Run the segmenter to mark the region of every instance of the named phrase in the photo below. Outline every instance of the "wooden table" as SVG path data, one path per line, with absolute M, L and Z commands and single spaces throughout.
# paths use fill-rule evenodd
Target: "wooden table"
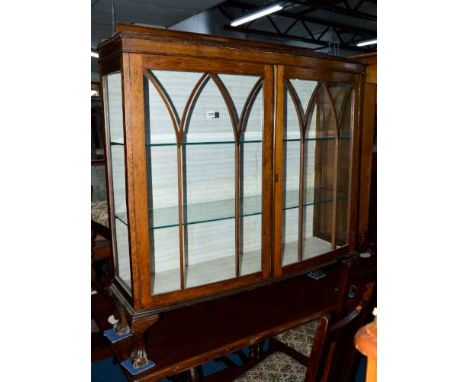
M 233 295 L 222 297 L 169 311 L 162 314 L 160 320 L 148 330 L 147 347 L 149 358 L 155 362 L 156 366 L 137 376 L 133 376 L 122 368 L 129 381 L 155 381 L 202 364 L 212 359 L 221 357 L 306 322 L 332 310 L 336 305 L 335 300 L 339 274 L 337 265 L 324 268 L 328 276 L 317 281 L 303 275 Z M 120 362 L 128 358 L 131 350 L 131 339 L 126 339 L 111 345 L 115 355 Z

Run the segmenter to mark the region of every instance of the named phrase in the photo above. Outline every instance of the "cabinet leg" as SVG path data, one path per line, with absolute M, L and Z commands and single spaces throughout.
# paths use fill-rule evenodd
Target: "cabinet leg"
M 119 301 L 112 291 L 110 286 L 103 287 L 100 283 L 94 283 L 93 285 L 98 292 L 110 303 L 114 306 L 113 314 L 117 322 L 113 326 L 113 330 L 117 336 L 121 336 L 126 335 L 130 333 L 130 328 L 128 323 L 127 314 L 124 307 Z
M 115 317 L 117 321 L 113 326 L 114 332 L 119 336 L 125 335 L 129 333 L 130 333 L 130 328 L 128 324 L 127 317 L 125 310 L 121 304 L 119 303 L 115 303 L 116 311 Z
M 148 328 L 159 320 L 159 315 L 155 315 L 148 317 L 137 319 L 132 322 L 131 329 L 133 333 L 133 349 L 131 353 L 130 358 L 132 365 L 134 369 L 139 369 L 147 365 L 149 361 L 146 349 L 145 338 L 145 334 Z

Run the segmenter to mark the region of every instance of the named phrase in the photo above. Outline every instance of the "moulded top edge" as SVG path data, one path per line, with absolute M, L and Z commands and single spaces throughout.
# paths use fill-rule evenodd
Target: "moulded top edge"
M 245 51 L 257 51 L 260 53 L 273 53 L 284 54 L 307 57 L 330 61 L 335 61 L 343 63 L 356 65 L 355 71 L 362 72 L 366 65 L 362 61 L 348 58 L 331 56 L 316 52 L 310 49 L 264 42 L 239 39 L 228 37 L 170 30 L 158 28 L 151 28 L 125 24 L 117 24 L 116 28 L 117 34 L 99 44 L 98 49 L 102 50 L 117 40 L 136 39 L 164 42 L 207 46 L 223 48 L 237 49 Z M 122 51 L 126 50 L 122 45 Z

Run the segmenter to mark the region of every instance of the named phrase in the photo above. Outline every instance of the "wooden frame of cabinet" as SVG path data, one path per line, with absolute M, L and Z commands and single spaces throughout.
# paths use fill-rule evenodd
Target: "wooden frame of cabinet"
M 308 50 L 277 45 L 126 25 L 117 25 L 117 34 L 99 46 L 99 60 L 103 94 L 107 94 L 106 76 L 117 72 L 121 73 L 126 200 L 131 280 L 129 285 L 116 273 L 110 291 L 118 306 L 120 330 L 130 324 L 135 337 L 134 364 L 140 366 L 146 363 L 143 335 L 146 329 L 158 319 L 160 313 L 177 307 L 263 285 L 336 261 L 357 248 L 358 197 L 361 130 L 360 130 L 362 86 L 364 78 L 364 65 L 354 61 L 319 55 Z M 330 98 L 328 83 L 348 83 L 352 88 L 350 95 L 352 133 L 350 138 L 349 167 L 349 193 L 346 200 L 347 242 L 338 249 L 336 232 L 337 206 L 337 169 L 339 165 L 337 112 L 331 102 L 336 131 L 334 161 L 335 174 L 333 184 L 331 249 L 324 254 L 285 266 L 281 264 L 283 198 L 283 164 L 283 107 L 288 78 L 314 79 L 324 90 L 325 96 Z M 187 288 L 184 283 L 183 218 L 181 187 L 183 182 L 181 164 L 183 131 L 187 113 L 203 82 L 208 77 L 217 85 L 226 104 L 235 130 L 235 205 L 236 277 L 203 285 Z M 177 140 L 180 272 L 180 289 L 153 295 L 150 284 L 150 229 L 148 209 L 149 204 L 145 122 L 145 80 L 156 88 L 170 113 Z M 250 93 L 246 104 L 252 104 L 260 85 L 263 93 L 261 224 L 261 271 L 246 275 L 240 275 L 239 227 L 240 213 L 239 163 L 240 141 L 244 112 L 236 114 L 228 93 L 219 79 L 218 74 L 257 75 L 260 79 Z M 151 70 L 164 70 L 197 71 L 203 74 L 190 96 L 180 122 L 171 110 L 171 103 L 152 76 Z M 116 235 L 112 170 L 111 144 L 108 125 L 106 131 L 106 149 L 110 214 L 109 219 L 114 256 L 116 252 Z M 105 102 L 106 126 L 110 106 Z M 304 197 L 301 190 L 299 198 L 301 204 Z
M 362 120 L 361 175 L 360 184 L 361 190 L 360 194 L 359 233 L 359 247 L 363 250 L 370 248 L 376 253 L 377 240 L 376 202 L 377 198 L 376 191 L 376 169 L 377 155 L 373 147 L 374 146 L 377 132 L 377 53 L 370 53 L 352 57 L 367 64 L 365 80 L 363 91 Z

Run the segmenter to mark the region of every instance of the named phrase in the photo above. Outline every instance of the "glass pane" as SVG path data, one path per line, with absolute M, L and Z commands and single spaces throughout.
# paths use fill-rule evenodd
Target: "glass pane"
M 318 92 L 317 102 L 310 123 L 306 132 L 306 136 L 315 138 L 305 142 L 304 168 L 304 185 L 306 194 L 303 213 L 303 246 L 302 259 L 307 259 L 333 250 L 331 244 L 333 220 L 333 186 L 335 170 L 335 149 L 336 129 L 332 107 L 326 94 L 325 90 L 322 85 Z
M 348 97 L 350 93 L 351 86 L 347 84 L 329 84 L 328 87 L 335 106 L 338 118 L 342 115 L 344 107 L 347 105 Z
M 181 288 L 180 275 L 179 229 L 178 188 L 178 168 L 176 131 L 179 127 L 174 125 L 167 108 L 154 84 L 148 78 L 144 76 L 145 94 L 145 114 L 147 157 L 148 191 L 148 207 L 150 230 L 151 260 L 151 286 L 152 294 L 170 292 Z M 184 90 L 193 87 L 193 81 L 194 73 L 155 71 L 152 71 L 153 77 L 162 92 L 168 96 L 170 101 L 175 108 L 183 109 L 189 94 Z
M 262 215 L 253 215 L 255 216 L 243 217 L 241 220 L 241 234 L 240 238 L 241 242 L 241 253 L 240 274 L 245 275 L 255 273 L 261 271 L 261 256 L 262 242 L 261 238 L 262 226 Z
M 263 91 L 260 90 L 256 98 L 248 117 L 245 130 L 240 141 L 251 143 L 243 143 L 240 147 L 240 186 L 241 192 L 240 199 L 241 203 L 240 236 L 240 274 L 245 275 L 262 271 L 261 270 L 262 238 L 262 155 L 263 109 Z M 248 76 L 236 76 L 238 85 L 245 85 L 246 90 L 251 85 L 253 86 L 257 81 L 249 82 Z M 256 76 L 254 80 L 259 80 Z
M 294 88 L 297 94 L 302 107 L 304 114 L 306 111 L 309 103 L 313 93 L 318 83 L 316 81 L 296 79 L 291 79 L 290 82 Z
M 152 146 L 147 149 L 147 166 L 149 183 L 148 191 L 150 235 L 150 240 L 152 251 L 151 261 L 152 289 L 153 293 L 162 293 L 180 289 L 180 268 L 178 214 L 177 148 L 174 144 L 169 146 Z
M 125 171 L 125 159 L 124 146 L 121 145 L 117 146 L 111 146 L 111 151 L 112 182 L 113 193 L 114 211 L 115 217 L 124 223 L 128 225 L 127 217 L 126 194 Z
M 192 91 L 202 74 L 197 72 L 172 71 L 152 70 L 152 72 L 160 84 L 175 108 L 180 120 L 182 118 L 183 112 Z M 168 118 L 170 115 L 160 115 L 155 113 L 155 118 Z
M 282 260 L 282 266 L 294 263 L 298 261 L 298 217 L 299 217 L 298 213 L 299 209 L 295 207 L 283 211 L 283 237 Z
M 188 226 L 186 230 L 188 239 L 185 245 L 187 257 L 186 284 L 188 288 L 228 279 L 235 277 L 235 223 L 233 219 L 218 221 L 192 225 Z
M 331 104 L 324 88 L 322 84 L 317 92 L 317 95 L 311 120 L 306 131 L 306 139 L 311 140 L 313 139 L 318 140 L 334 140 L 336 135 L 333 112 L 332 109 Z
M 229 113 L 221 93 L 213 80 L 209 79 L 197 99 L 190 118 L 189 123 L 185 132 L 185 142 L 190 143 L 205 143 L 234 142 L 234 132 Z
M 179 240 L 179 226 L 162 229 L 151 229 L 150 234 L 151 246 L 153 255 L 151 258 L 151 288 L 153 294 L 158 294 L 181 289 L 180 276 L 180 263 Z
M 118 275 L 128 286 L 131 290 L 131 278 L 130 261 L 129 252 L 128 231 L 128 227 L 120 221 L 116 219 L 115 221 L 116 241 L 116 247 L 117 251 L 116 258 L 116 262 Z
M 219 77 L 225 86 L 233 102 L 238 115 L 240 119 L 240 117 L 248 96 L 251 91 L 259 78 L 256 76 L 245 76 L 226 74 L 220 74 Z
M 107 84 L 108 117 L 111 142 L 124 143 L 123 115 L 121 74 L 119 72 L 106 76 Z
M 315 205 L 304 206 L 304 221 L 303 248 L 303 260 L 304 260 L 326 253 L 331 250 L 330 240 L 326 240 L 314 235 L 314 209 Z
M 283 234 L 282 265 L 284 266 L 298 261 L 298 239 L 299 241 L 298 229 L 300 166 L 301 128 L 298 115 L 291 96 L 285 88 L 286 96 L 286 101 L 284 107 L 284 135 L 286 139 L 284 143 L 284 161 L 283 166 L 284 170 L 283 201 Z
M 162 99 L 152 83 L 145 77 L 144 83 L 145 85 L 145 98 L 149 101 L 145 103 L 145 112 L 146 116 L 145 121 L 147 124 L 147 131 L 146 140 L 147 144 L 159 144 L 163 145 L 168 144 L 176 145 L 176 135 L 172 120 Z
M 289 91 L 285 90 L 286 97 L 286 101 L 284 106 L 285 110 L 284 119 L 285 123 L 284 130 L 284 137 L 288 140 L 299 140 L 301 137 L 301 128 L 298 115 L 294 103 Z
M 114 253 L 114 257 L 116 269 L 116 273 L 127 285 L 131 289 L 130 257 L 128 239 L 127 215 L 126 194 L 124 133 L 122 103 L 122 86 L 120 73 L 114 73 L 105 77 L 107 94 L 108 124 L 107 126 L 111 144 L 110 152 L 111 174 L 111 178 L 113 194 L 113 209 L 115 218 Z
M 228 144 L 184 146 L 185 157 L 184 170 L 185 181 L 184 198 L 185 214 L 184 218 L 185 226 L 185 251 L 187 270 L 187 286 L 190 287 L 230 278 L 235 277 L 235 188 L 234 184 L 235 174 L 235 144 Z M 230 123 L 219 126 L 220 134 L 231 129 Z
M 263 135 L 264 107 L 264 101 L 263 86 L 259 92 L 253 104 L 248 117 L 247 122 L 244 128 L 243 135 L 241 140 L 245 142 L 256 142 L 262 140 Z

